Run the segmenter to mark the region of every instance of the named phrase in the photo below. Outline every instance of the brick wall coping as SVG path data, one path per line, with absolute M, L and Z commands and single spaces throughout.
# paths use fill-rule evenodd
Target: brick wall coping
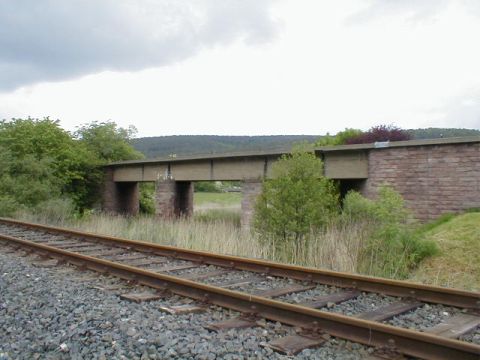
M 105 166 L 112 167 L 128 165 L 136 165 L 156 163 L 168 163 L 188 161 L 222 159 L 252 157 L 262 157 L 269 156 L 276 157 L 290 152 L 292 148 L 280 148 L 276 149 L 237 152 L 221 153 L 200 154 L 194 155 L 183 155 L 141 160 L 133 160 L 113 162 Z M 315 153 L 352 151 L 363 150 L 387 148 L 422 146 L 445 145 L 449 145 L 471 143 L 480 143 L 480 136 L 470 136 L 466 137 L 458 137 L 431 139 L 401 141 L 377 143 L 346 145 L 315 147 Z

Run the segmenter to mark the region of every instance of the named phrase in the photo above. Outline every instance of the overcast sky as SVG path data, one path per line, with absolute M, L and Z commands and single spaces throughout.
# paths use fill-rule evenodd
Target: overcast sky
M 220 0 L 0 0 L 0 118 L 31 117 L 60 119 L 63 126 L 70 130 L 86 122 L 113 120 L 122 126 L 135 125 L 141 136 L 184 134 L 254 135 L 271 134 L 315 134 L 334 133 L 347 127 L 366 129 L 377 124 L 393 124 L 406 128 L 429 127 L 455 127 L 480 128 L 480 1 L 476 0 Z

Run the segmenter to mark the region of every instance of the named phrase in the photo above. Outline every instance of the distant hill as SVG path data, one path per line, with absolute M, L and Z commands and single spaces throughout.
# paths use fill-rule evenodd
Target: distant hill
M 226 136 L 204 135 L 181 135 L 177 136 L 165 136 L 138 138 L 133 140 L 133 146 L 148 158 L 152 158 L 166 156 L 170 154 L 184 155 L 189 154 L 204 154 L 251 150 L 260 150 L 289 147 L 296 143 L 304 141 L 312 143 L 316 142 L 323 135 L 282 135 L 260 136 Z M 412 135 L 413 139 L 423 139 L 480 135 L 480 130 L 447 128 L 428 128 L 426 129 L 412 129 L 408 130 Z
M 200 154 L 217 153 L 237 151 L 269 149 L 283 147 L 288 147 L 295 143 L 306 141 L 311 143 L 322 137 L 319 135 L 288 135 L 256 136 L 226 136 L 204 135 L 181 135 L 179 136 L 167 136 L 140 138 L 134 140 L 133 145 L 136 149 L 144 154 L 148 158 L 167 156 L 171 154 L 183 155 L 188 154 Z
M 426 128 L 424 129 L 411 129 L 407 131 L 412 135 L 414 139 L 428 139 L 439 138 L 446 137 L 444 138 L 452 137 L 475 136 L 480 135 L 480 130 L 473 129 L 451 128 Z

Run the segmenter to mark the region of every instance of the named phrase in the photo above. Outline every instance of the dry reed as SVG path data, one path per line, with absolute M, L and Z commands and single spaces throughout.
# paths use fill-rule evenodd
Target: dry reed
M 271 242 L 260 242 L 254 234 L 242 230 L 231 222 L 223 220 L 201 221 L 190 219 L 165 220 L 154 217 L 141 216 L 135 217 L 125 217 L 102 214 L 91 215 L 80 219 L 73 219 L 68 216 L 53 217 L 38 213 L 19 213 L 16 217 L 24 220 L 64 227 L 73 228 L 84 231 L 173 246 L 253 258 L 261 258 L 281 262 L 348 272 L 357 272 L 359 263 L 360 251 L 368 235 L 368 231 L 363 227 L 356 224 L 341 224 L 332 223 L 321 233 L 312 235 L 309 241 L 300 247 L 287 243 L 277 246 Z

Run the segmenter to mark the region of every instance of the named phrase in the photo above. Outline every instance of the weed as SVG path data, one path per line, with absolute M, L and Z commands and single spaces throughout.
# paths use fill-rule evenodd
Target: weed
M 424 239 L 422 232 L 418 231 L 415 223 L 406 209 L 402 198 L 397 192 L 388 187 L 382 187 L 376 200 L 367 199 L 355 192 L 351 192 L 346 196 L 341 221 L 353 222 L 364 227 L 367 234 L 367 238 L 361 251 L 359 258 L 358 271 L 372 275 L 393 278 L 406 278 L 410 273 L 423 259 L 436 253 L 437 248 L 434 242 Z
M 393 191 L 386 189 L 381 191 L 378 200 L 369 200 L 356 193 L 349 193 L 346 198 L 343 213 L 339 217 L 331 219 L 320 229 L 312 228 L 301 246 L 293 242 L 279 242 L 273 237 L 259 239 L 254 233 L 243 231 L 239 228 L 240 211 L 227 208 L 197 211 L 192 218 L 183 218 L 175 220 L 166 220 L 153 216 L 142 215 L 135 217 L 112 216 L 100 213 L 96 214 L 87 214 L 80 218 L 71 216 L 66 204 L 60 206 L 51 204 L 33 212 L 21 212 L 16 215 L 23 220 L 79 229 L 80 230 L 161 244 L 247 257 L 257 257 L 282 262 L 349 272 L 353 272 L 404 279 L 421 260 L 435 252 L 436 248 L 433 242 L 424 240 L 421 233 L 414 228 L 403 205 L 403 200 Z M 58 212 L 51 211 L 57 208 Z
M 194 220 L 205 223 L 212 222 L 222 222 L 233 225 L 234 227 L 239 228 L 240 226 L 241 216 L 240 212 L 232 210 L 213 209 L 209 210 L 198 211 L 194 213 Z

